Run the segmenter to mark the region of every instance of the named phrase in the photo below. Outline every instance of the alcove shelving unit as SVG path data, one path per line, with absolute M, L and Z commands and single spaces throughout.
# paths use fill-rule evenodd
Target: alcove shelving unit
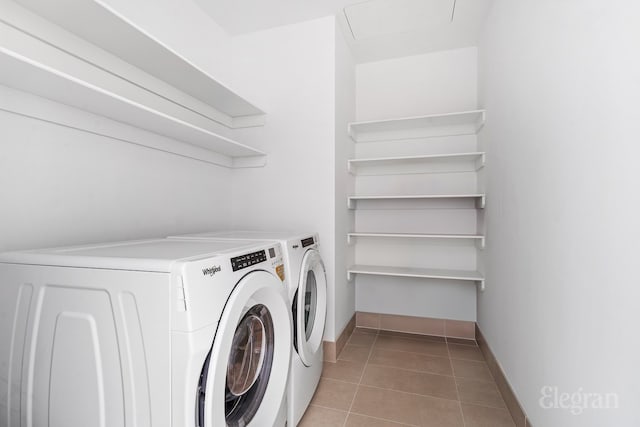
M 236 141 L 220 133 L 222 127 L 228 129 L 264 125 L 264 112 L 99 0 L 69 0 L 62 8 L 54 2 L 39 0 L 19 0 L 20 4 L 32 10 L 37 16 L 19 8 L 8 9 L 8 14 L 0 22 L 0 84 L 205 149 L 219 155 L 217 164 L 227 167 L 259 167 L 266 163 L 266 154 L 262 151 Z M 176 147 L 176 154 L 180 154 L 180 148 Z
M 484 167 L 485 159 L 485 152 L 471 152 L 467 153 L 454 153 L 426 155 L 382 157 L 355 159 L 348 160 L 348 171 L 353 175 L 377 175 L 403 173 L 426 173 L 453 172 L 476 171 Z
M 474 110 L 462 112 L 364 122 L 355 122 L 348 125 L 349 134 L 356 144 L 370 142 L 389 143 L 392 148 L 395 141 L 409 142 L 415 139 L 469 135 L 474 135 L 482 128 L 485 118 L 485 110 Z M 348 171 L 356 177 L 362 176 L 470 172 L 476 172 L 485 166 L 485 153 L 480 151 L 469 151 L 432 154 L 426 154 L 403 156 L 380 156 L 349 159 L 347 165 Z M 485 285 L 483 274 L 475 270 L 424 268 L 378 265 L 355 264 L 347 268 L 347 279 L 351 281 L 354 275 L 367 275 L 465 281 L 478 283 L 482 291 Z M 348 196 L 347 203 L 349 209 L 359 209 L 359 202 L 391 204 L 410 201 L 423 203 L 422 207 L 429 210 L 429 202 L 450 203 L 457 201 L 474 201 L 472 205 L 466 204 L 465 207 L 484 209 L 487 196 L 483 193 L 454 193 L 450 194 L 359 194 Z M 483 249 L 485 245 L 485 235 L 477 233 L 445 233 L 357 231 L 347 233 L 348 244 L 357 244 L 358 239 L 379 239 L 383 249 L 386 241 L 392 239 L 408 240 L 428 242 L 435 240 L 462 241 L 466 240 L 476 244 L 477 249 Z M 406 209 L 400 205 L 399 209 Z
M 352 244 L 355 238 L 388 238 L 411 239 L 462 240 L 469 240 L 477 242 L 479 248 L 484 249 L 485 243 L 485 236 L 478 234 L 437 234 L 415 233 L 390 233 L 368 232 L 352 232 L 347 234 L 347 238 L 348 244 Z
M 349 267 L 347 274 L 347 278 L 350 282 L 352 274 L 359 274 L 383 276 L 406 277 L 410 277 L 430 279 L 457 280 L 479 282 L 481 290 L 484 290 L 484 277 L 477 271 L 462 270 L 440 269 L 417 268 L 361 265 L 356 264 Z
M 485 194 L 448 194 L 404 195 L 397 195 L 394 194 L 390 195 L 356 195 L 348 197 L 348 209 L 356 209 L 356 201 L 384 201 L 405 200 L 428 201 L 447 200 L 458 199 L 462 200 L 466 199 L 475 200 L 477 208 L 484 208 L 485 204 Z
M 485 110 L 473 110 L 469 111 L 391 119 L 384 120 L 353 122 L 348 125 L 348 133 L 355 142 L 391 141 L 442 136 L 470 135 L 475 134 L 483 127 L 485 119 Z

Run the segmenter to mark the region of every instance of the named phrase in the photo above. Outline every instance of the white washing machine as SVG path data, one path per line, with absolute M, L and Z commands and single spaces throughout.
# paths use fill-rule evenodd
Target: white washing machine
M 289 377 L 288 402 L 288 422 L 291 427 L 298 424 L 311 400 L 321 377 L 323 362 L 323 337 L 326 317 L 327 299 L 327 290 L 325 268 L 319 252 L 318 234 L 312 233 L 272 232 L 252 231 L 216 231 L 212 232 L 175 236 L 179 238 L 202 239 L 234 239 L 274 241 L 281 243 L 284 250 L 284 259 L 288 276 L 286 280 L 293 319 L 293 342 L 291 368 Z
M 0 424 L 11 426 L 89 427 L 138 426 L 258 427 L 284 426 L 286 422 L 286 393 L 291 351 L 291 318 L 284 280 L 282 249 L 278 243 L 241 241 L 206 241 L 162 239 L 0 254 Z

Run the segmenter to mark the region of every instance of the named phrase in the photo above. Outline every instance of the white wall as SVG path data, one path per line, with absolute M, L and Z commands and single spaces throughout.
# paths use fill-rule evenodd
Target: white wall
M 346 234 L 355 229 L 355 218 L 353 210 L 347 210 L 346 201 L 348 196 L 355 192 L 355 179 L 347 170 L 347 161 L 354 157 L 355 148 L 354 143 L 347 133 L 347 127 L 349 122 L 355 121 L 355 90 L 356 84 L 354 59 L 344 38 L 343 30 L 336 24 L 335 42 L 336 46 L 335 87 L 335 156 L 334 164 L 335 172 L 335 239 L 335 307 L 336 336 L 341 333 L 355 312 L 355 283 L 347 281 L 346 272 L 347 268 L 355 262 L 354 247 L 347 244 Z
M 335 234 L 334 179 L 335 139 L 335 24 L 334 17 L 330 17 L 239 36 L 233 39 L 233 86 L 251 95 L 251 99 L 267 111 L 267 121 L 264 127 L 235 131 L 237 138 L 269 153 L 265 168 L 233 170 L 233 186 L 230 190 L 233 201 L 233 226 L 240 227 L 318 231 L 320 239 L 321 251 L 327 271 L 329 301 L 325 337 L 329 341 L 335 337 Z
M 223 227 L 229 225 L 231 217 L 230 170 L 198 161 L 120 141 L 116 135 L 129 135 L 131 140 L 153 142 L 157 145 L 181 143 L 25 94 L 16 94 L 5 87 L 0 89 L 4 101 L 10 98 L 57 115 L 66 115 L 69 120 L 86 129 L 100 129 L 101 133 L 115 137 L 105 137 L 5 112 L 0 112 L 1 145 L 0 154 L 0 251 L 39 247 L 148 237 Z M 111 5 L 214 75 L 230 76 L 230 39 L 190 1 L 164 0 L 160 2 L 132 2 L 109 0 Z M 2 5 L 13 10 L 15 3 L 3 1 Z M 198 147 L 188 146 L 187 151 L 199 151 Z
M 459 49 L 360 64 L 357 67 L 357 99 L 356 103 L 357 119 L 361 121 L 459 111 L 471 110 L 477 108 L 477 61 L 476 48 Z
M 453 50 L 362 64 L 357 65 L 356 105 L 357 119 L 361 121 L 469 110 L 477 109 L 477 52 L 475 48 Z M 356 275 L 356 309 L 360 311 L 473 321 L 476 321 L 476 288 L 472 282 L 381 277 Z M 461 210 L 448 205 L 438 207 L 409 203 L 403 206 L 367 205 L 361 202 L 355 214 L 356 229 L 363 232 L 476 234 L 477 230 L 477 215 L 473 205 Z M 355 260 L 359 264 L 430 268 L 475 270 L 478 266 L 478 259 L 475 246 L 470 242 L 457 243 L 400 239 L 363 239 L 356 239 Z M 435 194 L 475 193 L 478 185 L 475 173 L 446 173 L 370 176 L 357 176 L 355 186 L 356 194 Z M 358 158 L 463 152 L 477 151 L 477 138 L 473 135 L 418 139 L 403 141 L 357 143 L 355 150 Z
M 230 183 L 230 170 L 206 163 L 121 141 L 2 111 L 0 115 L 2 142 L 0 161 L 0 251 L 161 236 L 226 226 L 230 220 L 230 193 L 222 190 Z M 62 112 L 78 121 L 89 123 L 114 134 L 135 135 L 137 140 L 156 140 L 164 138 L 58 104 L 24 94 L 36 104 Z M 8 93 L 0 86 L 2 96 Z
M 487 150 L 487 246 L 486 267 L 487 291 L 479 296 L 479 325 L 535 427 L 640 426 L 638 375 L 640 355 L 637 333 L 640 322 L 640 288 L 637 274 L 638 258 L 640 191 L 638 128 L 640 121 L 640 63 L 638 51 L 640 7 L 636 2 L 579 0 L 520 2 L 495 0 L 480 47 L 480 98 L 489 115 L 480 139 Z M 543 386 L 557 386 L 560 393 L 618 393 L 620 409 L 587 409 L 579 416 L 566 409 L 543 409 L 539 403 Z

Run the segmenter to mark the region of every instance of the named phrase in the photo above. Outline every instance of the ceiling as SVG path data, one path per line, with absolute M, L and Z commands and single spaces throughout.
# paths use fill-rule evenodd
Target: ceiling
M 473 46 L 477 45 L 477 39 L 492 0 L 276 0 L 196 0 L 203 10 L 231 35 L 236 35 L 258 31 L 278 26 L 296 23 L 335 14 L 358 63 L 431 52 Z

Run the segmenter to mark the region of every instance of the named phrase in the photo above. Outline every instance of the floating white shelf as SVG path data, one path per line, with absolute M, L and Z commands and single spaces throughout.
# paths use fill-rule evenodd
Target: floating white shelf
M 470 152 L 468 153 L 461 153 L 392 157 L 387 157 L 354 159 L 348 160 L 348 171 L 354 175 L 381 175 L 397 173 L 453 172 L 476 171 L 483 167 L 485 163 L 485 152 Z
M 433 279 L 472 281 L 479 282 L 481 290 L 484 290 L 484 277 L 478 271 L 436 269 L 396 267 L 383 266 L 361 265 L 351 265 L 347 271 L 347 278 L 350 282 L 352 274 L 360 274 L 386 276 L 405 277 L 411 277 Z
M 353 122 L 348 125 L 348 133 L 355 142 L 388 141 L 434 137 L 476 134 L 484 125 L 485 117 L 485 110 L 473 110 L 469 111 L 411 117 L 373 121 Z
M 142 129 L 221 154 L 222 161 L 218 164 L 228 167 L 257 167 L 265 165 L 266 157 L 264 152 L 232 140 L 206 127 L 207 120 L 166 100 L 150 94 L 137 86 L 124 81 L 69 54 L 45 43 L 13 27 L 0 22 L 0 84 L 74 107 Z
M 136 67 L 209 105 L 221 113 L 218 122 L 231 128 L 264 125 L 264 112 L 168 46 L 132 22 L 101 0 L 65 0 L 63 4 L 49 0 L 18 0 L 19 3 L 46 19 L 73 33 L 83 39 L 113 54 Z
M 430 239 L 446 239 L 461 240 L 465 239 L 477 241 L 481 249 L 485 247 L 485 236 L 483 235 L 448 234 L 430 234 L 408 233 L 380 233 L 358 232 L 347 233 L 348 244 L 352 244 L 352 239 L 358 237 L 387 238 Z
M 348 196 L 348 209 L 355 209 L 355 203 L 360 200 L 371 200 L 369 201 L 378 200 L 382 201 L 395 200 L 436 200 L 459 199 L 475 199 L 477 208 L 483 209 L 485 205 L 485 194 L 444 194 L 440 195 L 370 195 Z

